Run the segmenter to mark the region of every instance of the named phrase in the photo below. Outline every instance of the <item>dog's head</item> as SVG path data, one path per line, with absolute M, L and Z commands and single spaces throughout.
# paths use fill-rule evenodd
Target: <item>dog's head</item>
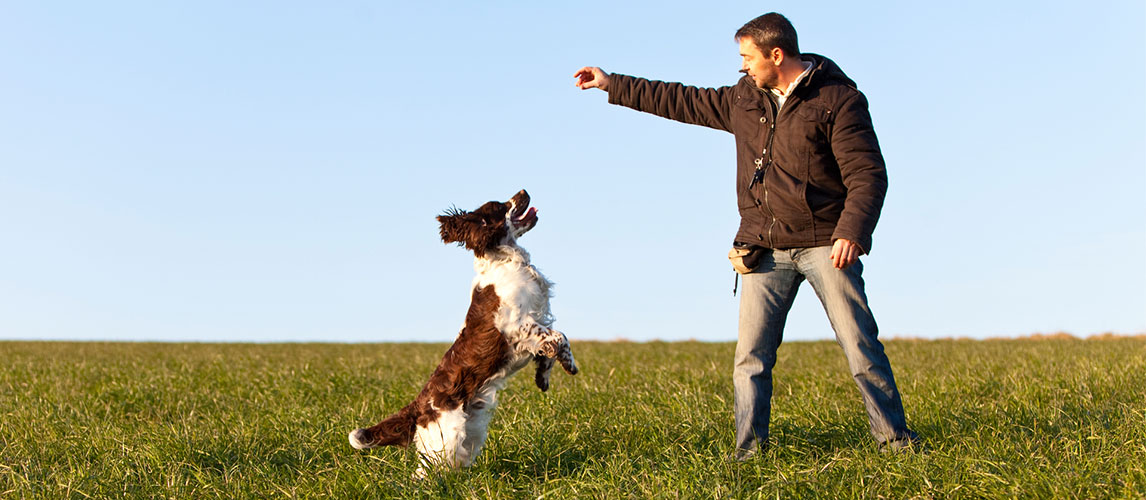
M 440 224 L 441 237 L 444 243 L 458 243 L 473 251 L 476 257 L 483 257 L 487 251 L 512 243 L 536 225 L 537 221 L 537 209 L 529 207 L 530 197 L 524 189 L 505 202 L 489 201 L 474 211 L 466 211 L 454 208 L 437 217 Z

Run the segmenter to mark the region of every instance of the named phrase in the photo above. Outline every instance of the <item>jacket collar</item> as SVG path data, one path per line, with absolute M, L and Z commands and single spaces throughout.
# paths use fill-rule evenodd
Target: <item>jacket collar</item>
M 829 58 L 813 53 L 801 53 L 801 60 L 812 62 L 813 66 L 808 75 L 803 78 L 792 92 L 794 94 L 799 94 L 803 89 L 824 84 L 833 81 L 838 81 L 853 88 L 857 87 L 855 83 Z M 764 109 L 765 100 L 775 105 L 774 97 L 770 96 L 771 92 L 757 87 L 751 77 L 744 75 L 737 83 L 737 106 L 746 109 Z

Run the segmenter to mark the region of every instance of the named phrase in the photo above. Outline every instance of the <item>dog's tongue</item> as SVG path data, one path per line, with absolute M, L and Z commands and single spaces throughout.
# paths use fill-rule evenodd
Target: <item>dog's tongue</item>
M 530 218 L 535 217 L 538 211 L 536 207 L 529 207 L 527 211 L 518 218 L 518 220 L 525 220 Z

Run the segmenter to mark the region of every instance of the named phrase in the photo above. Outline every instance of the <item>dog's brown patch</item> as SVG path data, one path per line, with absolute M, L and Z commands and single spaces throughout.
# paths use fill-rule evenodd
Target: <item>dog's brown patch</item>
M 442 410 L 452 410 L 466 403 L 477 391 L 481 385 L 509 362 L 511 351 L 509 344 L 493 322 L 500 305 L 500 300 L 493 285 L 474 289 L 463 331 L 445 355 L 424 389 L 435 406 Z M 419 417 L 419 424 L 423 424 L 423 419 Z
M 411 442 L 416 425 L 423 426 L 438 419 L 440 410 L 448 411 L 455 409 L 469 401 L 483 383 L 489 379 L 509 362 L 511 351 L 509 344 L 493 323 L 500 305 L 500 300 L 493 285 L 474 289 L 463 329 L 415 400 L 394 415 L 367 429 L 363 440 L 371 446 L 399 445 L 404 446 Z

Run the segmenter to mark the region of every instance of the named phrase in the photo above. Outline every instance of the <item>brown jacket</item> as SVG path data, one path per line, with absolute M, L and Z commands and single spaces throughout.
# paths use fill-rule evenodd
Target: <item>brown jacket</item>
M 772 93 L 759 90 L 747 75 L 734 85 L 713 89 L 650 80 L 613 73 L 607 88 L 610 102 L 678 121 L 733 132 L 737 151 L 736 185 L 741 223 L 734 241 L 778 249 L 829 245 L 841 237 L 857 243 L 866 251 L 871 252 L 871 237 L 881 211 L 887 185 L 886 170 L 868 110 L 866 98 L 834 62 L 822 56 L 805 53 L 800 58 L 813 62 L 813 69 L 788 98 L 778 115 Z M 759 159 L 761 170 L 757 183 L 753 182 Z M 771 151 L 764 150 L 771 139 Z

